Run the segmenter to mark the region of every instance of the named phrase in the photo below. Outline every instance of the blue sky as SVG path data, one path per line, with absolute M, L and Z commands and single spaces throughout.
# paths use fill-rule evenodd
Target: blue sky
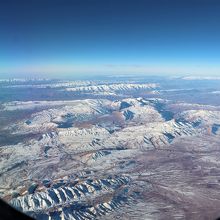
M 90 0 L 22 0 L 18 1 L 6 0 L 0 2 L 0 76 L 7 74 L 36 74 L 58 75 L 63 73 L 72 74 L 113 74 L 124 73 L 133 74 L 137 73 L 146 74 L 165 74 L 170 75 L 177 74 L 218 75 L 220 71 L 220 1 L 214 0 Z

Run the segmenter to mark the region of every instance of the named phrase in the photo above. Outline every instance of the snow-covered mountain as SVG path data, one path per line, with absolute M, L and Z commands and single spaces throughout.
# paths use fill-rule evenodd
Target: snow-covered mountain
M 87 86 L 83 86 L 71 88 L 67 88 L 66 90 L 68 91 L 81 92 L 99 93 L 108 92 L 113 92 L 122 91 L 133 90 L 154 89 L 159 87 L 159 85 L 157 84 L 151 83 L 153 84 L 127 84 L 121 83 L 119 84 L 99 85 Z
M 38 91 L 44 90 L 49 86 L 49 94 L 56 92 L 68 98 L 60 100 L 45 98 L 45 100 L 21 100 L 5 101 L 0 104 L 0 113 L 2 121 L 0 140 L 0 148 L 1 152 L 0 161 L 0 196 L 18 209 L 38 219 L 132 219 L 161 219 L 161 210 L 166 209 L 170 214 L 163 219 L 171 219 L 174 215 L 181 219 L 187 218 L 194 219 L 194 214 L 188 216 L 192 206 L 196 213 L 201 211 L 200 207 L 206 211 L 215 207 L 219 207 L 220 203 L 218 174 L 220 172 L 218 168 L 219 164 L 220 107 L 214 103 L 209 104 L 188 102 L 176 99 L 182 96 L 183 92 L 191 92 L 191 90 L 173 89 L 164 89 L 159 92 L 151 92 L 158 89 L 159 83 L 113 83 L 85 81 L 77 82 L 57 82 L 41 84 L 34 83 L 32 87 Z M 198 206 L 198 200 L 205 204 L 211 204 L 207 209 L 205 205 Z M 32 85 L 18 85 L 21 90 Z

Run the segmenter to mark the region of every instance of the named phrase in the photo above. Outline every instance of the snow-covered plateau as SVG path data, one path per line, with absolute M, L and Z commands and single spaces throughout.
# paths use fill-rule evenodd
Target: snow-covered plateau
M 59 220 L 110 219 L 134 219 L 138 220 L 153 219 L 214 219 L 220 216 L 219 208 L 220 204 L 220 168 L 219 164 L 220 152 L 219 147 L 220 141 L 220 107 L 217 103 L 187 100 L 182 95 L 185 91 L 187 95 L 191 89 L 166 87 L 154 82 L 120 82 L 108 83 L 104 81 L 44 81 L 18 81 L 8 82 L 2 86 L 8 91 L 16 89 L 17 94 L 25 89 L 38 89 L 40 94 L 46 92 L 46 96 L 38 96 L 31 100 L 16 98 L 0 102 L 0 109 L 1 122 L 0 131 L 0 196 L 14 207 L 37 219 Z M 201 95 L 205 94 L 203 88 Z M 59 98 L 62 93 L 64 98 Z

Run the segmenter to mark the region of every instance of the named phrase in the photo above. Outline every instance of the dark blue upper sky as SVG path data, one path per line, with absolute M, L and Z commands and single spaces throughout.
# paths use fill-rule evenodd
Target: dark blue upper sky
M 216 0 L 71 0 L 1 0 L 0 5 L 0 71 L 1 75 L 8 73 L 54 73 L 58 74 L 63 72 L 76 74 L 87 73 L 137 73 L 158 74 L 207 74 L 215 75 L 220 73 L 220 1 Z

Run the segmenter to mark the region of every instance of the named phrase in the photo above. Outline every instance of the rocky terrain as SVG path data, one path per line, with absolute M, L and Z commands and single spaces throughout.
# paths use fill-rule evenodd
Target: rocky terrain
M 0 140 L 0 196 L 14 207 L 37 219 L 77 219 L 138 219 L 215 219 L 220 216 L 220 162 L 219 138 L 220 132 L 220 105 L 212 100 L 201 101 L 207 94 L 211 94 L 216 100 L 218 86 L 204 91 L 203 83 L 200 89 L 197 84 L 198 103 L 189 99 L 189 93 L 194 94 L 190 83 L 183 88 L 173 88 L 172 79 L 169 85 L 152 81 L 130 80 L 126 82 L 96 81 L 52 81 L 48 80 L 22 81 L 0 81 L 0 89 L 9 95 L 0 104 L 1 133 Z M 19 98 L 23 91 L 38 91 L 38 95 L 32 95 L 28 98 Z M 185 81 L 189 82 L 192 78 L 181 79 L 180 85 Z M 13 95 L 15 90 L 17 97 Z

